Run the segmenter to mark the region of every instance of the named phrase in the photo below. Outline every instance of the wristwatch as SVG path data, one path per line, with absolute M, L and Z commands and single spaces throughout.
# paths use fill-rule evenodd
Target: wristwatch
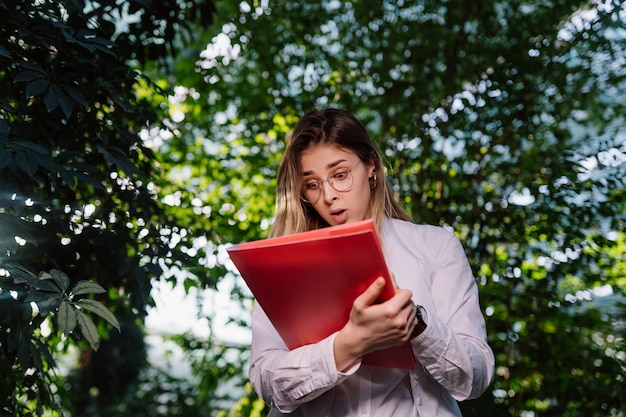
M 423 311 L 424 313 L 425 309 L 420 305 L 414 304 L 414 309 L 416 314 L 417 322 L 410 336 L 410 340 L 416 337 L 420 334 L 426 329 L 427 325 L 424 319 Z

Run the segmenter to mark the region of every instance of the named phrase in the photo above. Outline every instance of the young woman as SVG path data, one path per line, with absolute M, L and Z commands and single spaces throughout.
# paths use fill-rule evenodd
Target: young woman
M 439 227 L 414 224 L 391 196 L 381 159 L 362 124 L 351 114 L 338 109 L 312 110 L 300 119 L 291 136 L 277 178 L 277 213 L 270 236 L 280 236 L 372 218 L 377 226 L 388 266 L 396 282 L 395 296 L 384 303 L 374 304 L 384 285 L 384 280 L 378 279 L 354 301 L 349 319 L 341 330 L 316 343 L 289 351 L 261 308 L 257 304 L 253 310 L 250 379 L 256 391 L 272 408 L 269 416 L 404 416 L 440 417 L 461 415 L 457 401 L 479 397 L 493 380 L 494 355 L 487 343 L 485 323 L 479 304 L 478 290 L 461 244 L 453 234 Z M 410 341 L 417 363 L 415 370 L 387 368 L 363 365 L 360 360 L 365 353 Z

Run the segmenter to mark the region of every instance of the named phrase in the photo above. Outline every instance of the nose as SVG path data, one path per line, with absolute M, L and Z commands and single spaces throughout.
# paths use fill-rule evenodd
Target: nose
M 336 199 L 336 190 L 330 185 L 328 181 L 324 181 L 321 185 L 321 191 L 323 194 L 324 201 L 329 204 Z

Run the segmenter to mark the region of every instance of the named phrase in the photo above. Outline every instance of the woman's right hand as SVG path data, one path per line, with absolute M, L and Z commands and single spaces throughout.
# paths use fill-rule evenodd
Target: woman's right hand
M 383 278 L 379 277 L 354 301 L 348 321 L 335 337 L 334 346 L 335 361 L 338 370 L 345 370 L 367 353 L 407 342 L 415 324 L 415 313 L 411 299 L 412 293 L 408 290 L 395 288 L 395 294 L 391 299 L 379 304 L 374 303 L 382 292 L 386 284 Z

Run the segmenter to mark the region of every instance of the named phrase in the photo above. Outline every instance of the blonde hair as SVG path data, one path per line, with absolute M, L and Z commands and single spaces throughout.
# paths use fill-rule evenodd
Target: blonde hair
M 384 216 L 412 221 L 410 217 L 392 197 L 381 158 L 363 125 L 350 113 L 340 109 L 329 108 L 325 109 L 315 109 L 305 114 L 296 125 L 288 141 L 286 149 L 278 171 L 277 182 L 276 215 L 269 236 L 274 237 L 312 230 L 329 226 L 308 202 L 302 199 L 303 184 L 301 170 L 301 156 L 303 151 L 312 145 L 323 144 L 331 144 L 345 150 L 354 152 L 365 164 L 373 163 L 375 168 L 376 182 L 372 189 L 369 205 L 371 216 L 379 232 Z

